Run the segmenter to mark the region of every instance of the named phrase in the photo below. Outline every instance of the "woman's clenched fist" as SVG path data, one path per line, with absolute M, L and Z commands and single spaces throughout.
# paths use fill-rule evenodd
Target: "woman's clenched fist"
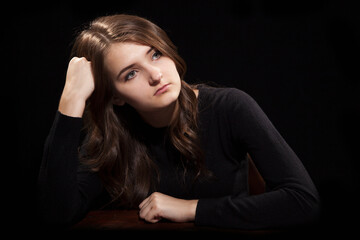
M 94 90 L 94 79 L 91 67 L 91 62 L 82 56 L 82 58 L 74 57 L 70 61 L 68 66 L 65 85 L 62 94 L 59 105 L 59 110 L 62 114 L 67 115 L 73 117 L 82 117 L 85 107 L 86 100 L 89 98 Z

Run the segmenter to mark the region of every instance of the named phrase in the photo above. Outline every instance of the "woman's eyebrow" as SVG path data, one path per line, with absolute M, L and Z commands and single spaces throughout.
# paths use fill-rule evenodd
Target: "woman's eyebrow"
M 147 51 L 146 55 L 147 55 L 155 48 L 153 47 L 149 47 L 151 48 Z
M 122 73 L 133 67 L 135 64 L 132 64 L 122 69 L 117 76 L 116 79 L 120 79 L 118 78 L 120 77 Z
M 132 64 L 122 69 L 118 74 L 116 78 L 116 79 L 120 79 L 119 78 L 123 72 L 124 72 L 133 67 L 134 67 L 135 64 Z M 150 47 L 148 51 L 146 52 L 145 56 L 149 54 L 154 48 L 155 47 Z

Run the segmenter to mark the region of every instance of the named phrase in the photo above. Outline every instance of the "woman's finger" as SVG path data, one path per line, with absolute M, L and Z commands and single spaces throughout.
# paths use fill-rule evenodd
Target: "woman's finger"
M 140 210 L 139 213 L 140 218 L 145 219 L 146 219 L 147 214 L 148 214 L 151 209 L 151 204 L 150 206 L 151 201 L 150 197 L 146 198 L 139 206 Z
M 147 222 L 154 223 L 155 223 L 161 220 L 162 218 L 160 214 L 159 213 L 159 208 L 155 207 L 157 206 L 148 205 L 145 210 L 147 212 L 145 213 L 144 214 L 144 218 Z
M 139 204 L 139 208 L 142 209 L 143 208 L 146 203 L 147 205 L 148 200 L 149 202 L 149 197 L 146 198 Z

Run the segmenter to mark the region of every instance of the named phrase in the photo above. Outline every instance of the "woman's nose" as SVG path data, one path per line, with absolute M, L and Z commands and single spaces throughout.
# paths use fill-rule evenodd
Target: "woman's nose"
M 158 68 L 155 68 L 151 69 L 151 70 L 149 78 L 149 81 L 151 85 L 155 85 L 159 83 L 163 77 L 163 76 L 160 69 Z

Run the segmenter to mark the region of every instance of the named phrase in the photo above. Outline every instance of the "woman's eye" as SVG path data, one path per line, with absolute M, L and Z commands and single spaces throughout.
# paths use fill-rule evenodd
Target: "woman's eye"
M 130 71 L 125 77 L 125 81 L 127 81 L 135 77 L 136 73 L 136 71 L 134 70 Z
M 152 60 L 156 60 L 160 58 L 162 54 L 160 53 L 162 52 L 156 51 L 155 51 L 152 56 Z

